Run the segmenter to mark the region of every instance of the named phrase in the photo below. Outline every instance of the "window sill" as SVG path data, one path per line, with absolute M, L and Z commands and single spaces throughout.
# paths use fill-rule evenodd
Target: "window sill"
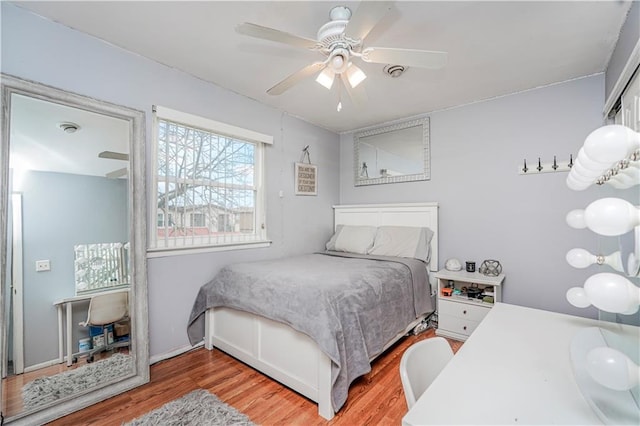
M 207 246 L 197 247 L 175 247 L 167 248 L 147 249 L 147 258 L 155 258 L 204 253 L 212 252 L 227 251 L 263 248 L 269 247 L 273 242 L 269 240 L 264 241 L 260 241 L 245 243 L 233 243 L 226 245 Z

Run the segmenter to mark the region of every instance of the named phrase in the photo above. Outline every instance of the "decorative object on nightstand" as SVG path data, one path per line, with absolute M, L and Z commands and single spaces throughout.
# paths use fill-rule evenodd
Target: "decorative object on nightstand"
M 478 272 L 452 271 L 443 268 L 434 275 L 438 279 L 437 308 L 439 321 L 436 334 L 462 341 L 467 339 L 494 305 L 494 302 L 501 302 L 501 286 L 505 277 L 503 273 L 496 276 L 488 276 Z
M 462 269 L 462 265 L 460 261 L 455 258 L 451 258 L 446 261 L 445 265 L 445 269 L 449 270 L 450 271 L 459 271 Z
M 483 261 L 478 271 L 484 275 L 491 276 L 496 276 L 500 275 L 502 271 L 502 267 L 499 261 L 495 260 L 488 259 Z
M 451 296 L 453 293 L 453 288 L 450 288 L 446 287 L 441 289 L 441 292 L 443 296 Z
M 597 234 L 607 237 L 618 237 L 620 250 L 607 255 L 594 255 L 585 249 L 575 248 L 569 251 L 566 256 L 567 263 L 576 268 L 585 268 L 593 264 L 606 265 L 618 273 L 603 272 L 593 275 L 586 280 L 583 287 L 573 287 L 567 291 L 566 298 L 574 307 L 585 308 L 592 305 L 603 311 L 616 314 L 629 315 L 637 313 L 640 306 L 640 287 L 619 273 L 638 278 L 640 253 L 640 209 L 624 199 L 616 198 L 603 198 L 592 202 L 584 209 L 571 210 L 566 217 L 567 224 L 572 228 L 581 229 L 587 228 Z M 582 330 L 574 336 L 570 350 L 574 375 L 579 388 L 592 409 L 605 424 L 637 424 L 640 417 L 640 407 L 638 401 L 639 366 L 638 339 L 625 338 L 602 327 L 592 327 Z M 593 183 L 600 185 L 608 183 L 617 188 L 628 188 L 640 183 L 638 172 L 640 165 L 640 134 L 622 125 L 609 125 L 597 129 L 587 137 L 576 161 L 576 165 L 567 178 L 567 185 L 574 190 L 584 190 Z

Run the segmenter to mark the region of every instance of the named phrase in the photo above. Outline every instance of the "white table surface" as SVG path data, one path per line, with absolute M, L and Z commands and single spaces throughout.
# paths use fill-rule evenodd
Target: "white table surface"
M 404 417 L 402 422 L 404 426 L 434 424 L 578 424 L 582 425 L 602 423 L 582 395 L 574 378 L 570 357 L 570 345 L 573 337 L 581 328 L 597 326 L 616 332 L 638 336 L 639 328 L 604 322 L 501 303 L 497 303 L 433 383 Z

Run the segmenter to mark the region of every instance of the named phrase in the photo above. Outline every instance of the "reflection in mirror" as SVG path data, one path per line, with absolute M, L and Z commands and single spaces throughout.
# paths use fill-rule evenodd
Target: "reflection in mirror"
M 76 296 L 83 294 L 115 289 L 128 286 L 130 282 L 130 278 L 128 274 L 128 261 L 129 243 L 116 243 L 84 244 L 74 246 L 74 254 Z
M 619 246 L 623 267 L 627 276 L 632 277 L 640 276 L 640 226 L 636 226 L 633 230 L 623 235 L 619 236 Z
M 364 185 L 413 181 L 430 179 L 429 142 L 429 118 L 409 121 L 388 126 L 371 129 L 354 134 L 354 160 L 355 186 Z
M 2 328 L 2 410 L 5 420 L 33 423 L 50 420 L 148 381 L 148 349 L 143 337 L 146 333 L 146 280 L 144 264 L 143 202 L 144 182 L 142 126 L 144 122 L 143 113 L 2 75 L 3 116 L 2 181 L 2 257 L 7 267 L 2 272 L 0 324 Z M 115 290 L 125 291 L 124 305 L 105 326 L 91 323 L 89 310 L 99 302 L 95 298 Z

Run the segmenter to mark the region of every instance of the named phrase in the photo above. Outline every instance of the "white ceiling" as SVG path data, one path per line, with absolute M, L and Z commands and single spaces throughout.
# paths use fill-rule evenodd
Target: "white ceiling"
M 410 68 L 401 78 L 393 79 L 383 73 L 383 65 L 357 62 L 369 77 L 363 83 L 369 102 L 360 108 L 345 100 L 342 112 L 336 112 L 337 90 L 329 91 L 309 78 L 278 97 L 269 95 L 265 91 L 298 69 L 324 58 L 320 53 L 241 35 L 235 32 L 234 27 L 243 22 L 256 23 L 315 40 L 318 28 L 327 21 L 330 9 L 337 5 L 345 5 L 355 11 L 359 2 L 311 1 L 284 2 L 216 1 L 123 1 L 15 2 L 21 6 L 38 14 L 169 66 L 176 68 L 334 131 L 341 132 L 443 109 L 594 74 L 604 72 L 631 4 L 627 1 L 611 0 L 607 1 L 496 1 L 398 1 L 366 38 L 364 46 L 407 48 L 448 52 L 448 65 L 440 70 Z
M 108 173 L 127 167 L 127 161 L 99 158 L 98 154 L 103 151 L 111 151 L 121 153 L 129 153 L 129 125 L 128 121 L 29 97 L 13 94 L 11 101 L 11 141 L 10 166 L 17 173 L 23 170 L 33 170 L 105 177 Z M 80 128 L 74 133 L 66 133 L 58 125 L 64 122 L 76 123 Z

